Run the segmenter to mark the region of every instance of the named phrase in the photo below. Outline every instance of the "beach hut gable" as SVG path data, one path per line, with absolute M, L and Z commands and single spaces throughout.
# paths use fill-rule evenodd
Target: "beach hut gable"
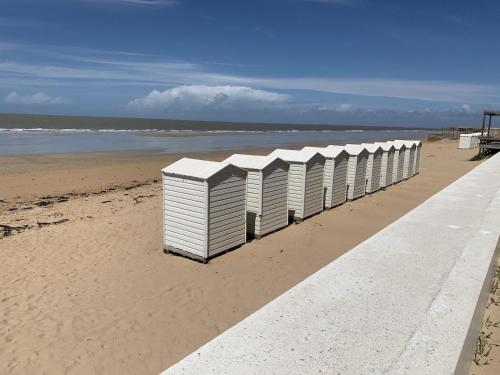
M 324 203 L 323 196 L 324 192 L 323 185 L 323 177 L 324 173 L 325 159 L 318 154 L 318 155 L 309 160 L 306 164 L 305 192 L 303 212 L 304 212 L 304 217 L 306 218 L 322 211 L 324 207 Z
M 195 179 L 181 178 L 169 175 L 164 175 L 163 180 L 164 202 L 164 244 L 169 247 L 169 250 L 180 249 L 195 256 L 202 258 L 206 258 L 206 238 L 207 204 L 206 195 L 207 191 L 206 182 Z
M 304 218 L 304 194 L 306 179 L 306 167 L 304 163 L 290 162 L 289 172 L 288 187 L 288 204 L 289 216 L 296 218 Z
M 346 145 L 345 148 L 349 155 L 349 159 L 347 169 L 347 199 L 352 200 L 365 195 L 366 185 L 366 171 L 368 155 L 368 151 L 363 147 L 359 145 Z
M 208 180 L 208 200 L 209 204 L 208 209 L 209 214 L 208 221 L 208 235 L 207 258 L 219 253 L 240 245 L 246 242 L 246 200 L 245 196 L 247 172 L 233 165 L 228 165 L 216 174 L 211 176 Z
M 164 205 L 164 249 L 170 251 L 198 259 L 205 260 L 221 252 L 238 246 L 246 242 L 246 219 L 245 212 L 246 198 L 246 171 L 233 165 L 185 158 L 163 169 Z
M 347 171 L 348 167 L 349 155 L 346 151 L 342 150 L 335 159 L 334 164 L 334 169 L 331 193 L 331 196 L 327 196 L 330 200 L 329 207 L 334 207 L 344 203 L 346 201 L 347 177 Z
M 383 152 L 381 161 L 380 184 L 380 188 L 386 187 L 392 184 L 392 178 L 394 162 L 394 157 L 395 149 L 393 145 L 385 142 L 378 142 L 374 144 L 381 146 Z
M 363 143 L 362 146 L 365 147 L 369 154 L 368 155 L 366 173 L 366 193 L 372 193 L 378 191 L 380 188 L 380 176 L 381 172 L 382 156 L 384 152 L 381 146 L 374 144 Z
M 288 178 L 289 164 L 277 158 L 276 160 L 270 167 L 265 169 L 262 173 L 262 193 L 261 206 L 260 229 L 260 236 L 264 235 L 285 227 L 288 225 L 288 200 L 287 196 Z
M 403 179 L 404 163 L 405 154 L 406 150 L 406 146 L 404 144 L 397 142 L 390 142 L 395 148 L 394 158 L 392 183 L 397 183 Z
M 287 193 L 289 164 L 281 159 L 276 157 L 234 154 L 223 162 L 230 162 L 241 168 L 247 170 L 247 233 L 256 237 L 260 237 L 287 226 L 288 222 Z
M 329 146 L 325 148 L 317 147 L 305 147 L 301 150 L 308 151 L 310 150 L 319 152 L 323 156 L 325 157 L 325 162 L 323 179 L 324 199 L 324 206 L 327 208 L 331 208 L 340 205 L 346 201 L 346 188 L 348 153 L 340 146 Z
M 422 141 L 418 140 L 410 140 L 408 141 L 402 141 L 408 149 L 409 148 L 414 149 L 413 155 L 412 160 L 413 158 L 413 163 L 411 163 L 411 158 L 410 156 L 409 171 L 409 177 L 418 173 L 419 173 L 420 160 L 421 154 L 422 145 Z
M 323 210 L 323 178 L 325 159 L 321 154 L 315 151 L 301 151 L 277 149 L 269 155 L 279 157 L 290 164 L 288 176 L 288 204 L 289 216 L 299 221 L 304 219 Z

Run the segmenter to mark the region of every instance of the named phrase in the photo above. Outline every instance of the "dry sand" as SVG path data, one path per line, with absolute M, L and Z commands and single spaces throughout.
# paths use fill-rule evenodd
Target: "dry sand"
M 0 200 L 0 224 L 5 225 L 3 232 L 9 235 L 0 240 L 2 259 L 0 269 L 0 374 L 156 374 L 180 359 L 407 212 L 478 164 L 467 161 L 475 152 L 471 150 L 457 150 L 455 142 L 424 143 L 420 174 L 393 187 L 323 213 L 214 259 L 207 265 L 162 253 L 161 184 L 154 179 L 159 178 L 159 169 L 172 161 L 174 157 L 128 153 L 0 158 Z M 225 155 L 209 155 L 215 160 Z
M 491 287 L 490 294 L 484 314 L 480 336 L 476 345 L 476 349 L 475 358 L 469 372 L 470 375 L 496 375 L 500 374 L 500 255 L 496 260 L 496 270 Z

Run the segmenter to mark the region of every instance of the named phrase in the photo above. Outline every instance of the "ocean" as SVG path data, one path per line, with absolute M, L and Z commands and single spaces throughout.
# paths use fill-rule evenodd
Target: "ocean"
M 221 123 L 209 122 L 135 119 L 96 118 L 57 116 L 0 115 L 0 155 L 23 155 L 36 154 L 142 150 L 173 154 L 235 149 L 285 147 L 289 145 L 304 145 L 317 142 L 327 142 L 333 144 L 357 143 L 389 140 L 397 138 L 408 139 L 421 139 L 426 137 L 429 131 L 425 129 L 399 129 L 384 127 L 278 124 Z

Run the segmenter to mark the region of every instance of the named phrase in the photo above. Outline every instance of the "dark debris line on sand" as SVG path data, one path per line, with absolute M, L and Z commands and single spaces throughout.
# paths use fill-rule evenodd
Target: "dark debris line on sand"
M 58 225 L 69 221 L 69 219 L 63 219 L 52 222 L 43 222 L 37 221 L 36 226 L 34 225 L 11 226 L 10 225 L 0 224 L 0 239 L 16 234 L 23 232 L 23 231 L 37 227 L 39 228 L 52 225 Z
M 69 193 L 61 195 L 49 195 L 40 197 L 38 201 L 32 204 L 38 207 L 46 207 L 56 203 L 60 203 L 65 202 L 73 198 L 96 196 L 122 189 L 128 191 L 140 187 L 154 184 L 161 180 L 157 178 L 155 178 L 144 182 L 132 181 L 132 184 L 123 186 L 115 186 L 94 192 L 76 193 Z M 54 225 L 58 225 L 69 221 L 69 219 L 63 219 L 51 222 L 45 222 L 37 221 L 35 225 L 31 225 L 13 226 L 5 224 L 0 224 L 0 239 L 17 234 L 29 229 L 39 228 Z M 30 210 L 35 207 L 30 206 L 24 207 L 12 207 L 6 211 Z M 133 198 L 136 204 L 141 202 L 140 198 L 149 198 L 156 195 L 152 194 L 150 195 L 140 195 L 134 198 Z M 110 200 L 106 200 L 100 203 L 110 203 Z M 0 203 L 9 203 L 4 200 L 0 200 Z

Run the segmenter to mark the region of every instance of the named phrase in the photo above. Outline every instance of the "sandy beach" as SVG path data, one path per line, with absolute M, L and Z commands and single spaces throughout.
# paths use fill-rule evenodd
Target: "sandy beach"
M 0 267 L 0 374 L 156 374 L 230 327 L 291 287 L 406 213 L 480 163 L 468 161 L 477 150 L 458 150 L 456 141 L 424 142 L 420 174 L 387 189 L 346 204 L 253 242 L 212 260 L 206 265 L 162 253 L 162 225 L 160 169 L 181 156 L 131 152 L 0 157 L 0 247 L 3 257 Z M 219 160 L 228 156 L 229 152 L 202 155 L 206 159 Z M 269 150 L 252 150 L 256 153 L 264 153 Z

